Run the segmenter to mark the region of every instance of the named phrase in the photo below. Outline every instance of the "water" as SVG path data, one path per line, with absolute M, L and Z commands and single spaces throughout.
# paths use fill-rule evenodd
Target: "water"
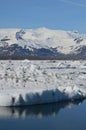
M 83 100 L 77 100 L 79 101 L 57 103 L 42 105 L 33 106 L 23 107 L 19 108 L 21 107 L 14 108 L 16 107 L 0 107 L 0 130 L 37 130 L 35 129 L 40 130 L 74 130 L 76 129 L 81 130 L 85 130 L 86 128 L 86 100 L 82 101 Z

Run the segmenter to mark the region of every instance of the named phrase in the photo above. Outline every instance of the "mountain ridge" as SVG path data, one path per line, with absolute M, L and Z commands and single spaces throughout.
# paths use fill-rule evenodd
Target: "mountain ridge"
M 7 57 L 9 58 L 14 57 L 15 60 L 18 57 L 16 56 L 23 57 L 28 57 L 29 60 L 29 57 L 37 58 L 37 57 L 41 59 L 42 58 L 47 59 L 45 58 L 56 59 L 75 59 L 86 59 L 86 35 L 84 34 L 79 34 L 79 32 L 77 31 L 72 31 L 56 30 L 52 30 L 45 28 L 40 28 L 32 30 L 34 29 L 0 29 L 0 57 Z

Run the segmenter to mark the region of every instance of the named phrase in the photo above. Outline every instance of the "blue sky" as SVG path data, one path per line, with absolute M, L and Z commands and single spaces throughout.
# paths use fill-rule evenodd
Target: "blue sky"
M 86 33 L 86 0 L 0 0 L 0 28 L 33 28 L 46 27 L 51 29 L 55 29 L 72 30 L 77 30 L 82 33 Z

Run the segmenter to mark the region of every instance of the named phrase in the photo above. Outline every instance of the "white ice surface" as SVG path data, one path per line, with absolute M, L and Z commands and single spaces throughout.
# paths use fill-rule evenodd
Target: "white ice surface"
M 75 99 L 86 97 L 86 61 L 81 60 L 81 61 L 56 61 L 31 61 L 27 60 L 19 61 L 14 60 L 14 61 L 9 60 L 3 61 L 1 59 L 0 64 L 0 106 L 10 106 L 27 105 L 40 104 L 44 103 L 55 102 L 64 100 Z

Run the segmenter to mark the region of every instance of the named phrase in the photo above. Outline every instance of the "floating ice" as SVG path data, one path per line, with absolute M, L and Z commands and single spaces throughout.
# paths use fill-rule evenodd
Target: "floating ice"
M 3 61 L 1 59 L 0 64 L 0 106 L 12 106 L 29 105 L 46 103 L 55 102 L 66 100 L 72 100 L 86 97 L 86 68 L 86 61 L 54 61 L 56 62 L 50 61 L 35 61 L 23 60 L 25 61 L 19 60 L 21 61 L 16 60 L 12 61 L 9 60 Z

